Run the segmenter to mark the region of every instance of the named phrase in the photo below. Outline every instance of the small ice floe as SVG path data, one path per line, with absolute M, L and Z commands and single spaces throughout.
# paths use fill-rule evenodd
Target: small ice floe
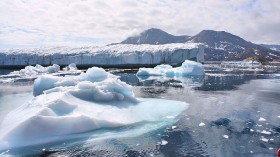
M 263 137 L 262 136 L 260 140 L 265 141 L 263 142 L 268 142 L 270 140 Z
M 257 111 L 257 113 L 260 113 L 262 111 Z
M 273 148 L 271 147 L 267 148 L 270 150 L 273 150 Z
M 170 128 L 175 129 L 177 128 L 177 126 L 173 126 Z
M 260 122 L 266 121 L 266 119 L 262 117 L 260 117 L 258 121 L 262 121 Z
M 275 140 L 271 138 L 270 141 L 274 141 Z
M 254 151 L 250 151 L 251 155 L 253 152 Z
M 260 133 L 264 134 L 269 135 L 271 134 L 271 132 L 264 130 Z
M 201 122 L 199 125 L 200 127 L 205 126 L 205 123 Z
M 280 115 L 277 117 L 280 118 Z
M 137 143 L 136 146 L 139 146 L 141 144 Z
M 169 143 L 167 142 L 169 141 L 163 140 L 161 141 L 161 145 L 165 145 Z
M 254 132 L 254 130 L 252 129 L 249 130 L 252 132 Z
M 224 138 L 228 139 L 230 137 L 227 135 L 223 135 Z
M 174 119 L 176 117 L 172 116 L 166 116 L 167 119 Z

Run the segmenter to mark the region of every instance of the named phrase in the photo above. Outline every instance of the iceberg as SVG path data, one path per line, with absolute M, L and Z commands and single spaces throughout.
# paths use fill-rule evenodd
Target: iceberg
M 141 45 L 121 44 L 118 44 L 103 46 L 75 47 L 77 48 L 69 47 L 58 47 L 36 48 L 7 49 L 0 50 L 0 67 L 23 66 L 39 64 L 45 66 L 53 64 L 57 64 L 61 66 L 65 66 L 75 62 L 77 66 L 93 66 L 130 67 L 134 66 L 137 67 L 145 65 L 172 64 L 179 64 L 183 62 L 187 59 L 194 60 L 200 62 L 204 62 L 204 45 L 196 43 L 173 43 L 175 44 L 155 45 L 149 45 L 145 44 Z
M 93 134 L 99 129 L 113 129 L 125 126 L 135 125 L 145 123 L 150 123 L 159 127 L 164 127 L 160 125 L 163 122 L 170 122 L 175 120 L 173 119 L 165 118 L 169 116 L 178 117 L 180 113 L 187 109 L 188 104 L 184 102 L 170 100 L 141 98 L 136 98 L 131 86 L 120 80 L 115 76 L 107 72 L 101 68 L 94 67 L 77 76 L 69 77 L 48 76 L 48 75 L 37 78 L 34 85 L 34 97 L 29 102 L 22 105 L 8 114 L 4 119 L 0 127 L 0 150 L 43 144 L 51 144 L 49 143 L 70 139 L 80 134 Z
M 60 70 L 60 66 L 56 64 L 51 65 L 53 66 L 44 67 L 38 64 L 34 66 L 26 66 L 25 68 L 18 71 L 14 71 L 9 74 L 13 75 L 28 76 L 34 76 L 39 74 L 48 73 L 55 73 L 59 71 Z
M 199 76 L 204 75 L 204 68 L 202 64 L 200 63 L 188 60 L 185 60 L 182 64 L 182 66 L 173 68 L 172 66 L 163 64 L 161 65 L 159 65 L 154 68 L 140 68 L 136 75 L 139 76 L 157 76 L 176 77 L 180 77 L 195 76 Z
M 62 69 L 65 71 L 74 71 L 78 70 L 78 69 L 75 63 L 72 63 L 70 64 L 64 68 Z

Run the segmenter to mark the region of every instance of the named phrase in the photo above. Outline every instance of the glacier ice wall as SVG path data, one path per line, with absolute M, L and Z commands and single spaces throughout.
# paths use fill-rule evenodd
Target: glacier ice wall
M 61 66 L 67 65 L 71 63 L 76 63 L 77 66 L 90 66 L 94 65 L 99 66 L 136 66 L 147 65 L 170 64 L 176 64 L 183 63 L 187 59 L 191 59 L 200 62 L 204 62 L 204 45 L 195 43 L 175 43 L 177 44 L 154 45 L 140 45 L 120 44 L 104 46 L 100 46 L 80 47 L 76 48 L 70 47 L 27 48 L 13 49 L 4 49 L 0 50 L 0 66 L 4 67 L 13 66 L 23 66 L 39 64 L 45 66 L 54 64 L 63 65 Z

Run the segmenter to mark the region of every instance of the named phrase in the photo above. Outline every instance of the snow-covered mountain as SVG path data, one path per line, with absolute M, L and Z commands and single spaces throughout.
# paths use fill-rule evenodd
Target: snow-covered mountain
M 245 59 L 249 57 L 256 56 L 264 58 L 270 61 L 274 59 L 280 59 L 280 53 L 274 50 L 272 50 L 266 47 L 249 42 L 237 36 L 230 33 L 224 31 L 204 30 L 196 35 L 191 37 L 185 36 L 187 38 L 181 38 L 181 36 L 174 36 L 170 35 L 165 37 L 164 34 L 169 34 L 161 30 L 156 29 L 157 34 L 151 33 L 155 29 L 150 29 L 146 31 L 135 37 L 131 37 L 121 43 L 125 42 L 129 44 L 139 44 L 139 42 L 149 44 L 155 44 L 156 40 L 157 42 L 163 40 L 166 42 L 161 42 L 161 44 L 172 43 L 173 41 L 185 43 L 186 42 L 199 43 L 203 43 L 207 46 L 205 49 L 205 60 L 208 61 L 234 60 L 241 60 Z
M 96 65 L 96 66 L 119 67 L 130 67 L 149 66 L 161 64 L 178 64 L 182 63 L 187 59 L 188 59 L 200 62 L 204 62 L 204 44 L 188 43 L 178 43 L 176 44 L 154 45 L 144 45 L 118 44 L 105 46 L 79 47 L 74 48 L 72 47 L 63 47 L 41 48 L 34 48 L 12 49 L 0 50 L 0 66 L 4 67 L 19 66 L 33 65 L 38 64 L 46 66 L 47 65 L 57 64 L 62 66 L 74 63 L 78 66 L 91 66 Z
M 127 38 L 127 39 L 121 42 L 121 44 L 152 44 L 157 45 L 171 43 L 183 43 L 189 39 L 189 36 L 175 36 L 156 28 L 152 28 L 143 32 L 139 35 Z

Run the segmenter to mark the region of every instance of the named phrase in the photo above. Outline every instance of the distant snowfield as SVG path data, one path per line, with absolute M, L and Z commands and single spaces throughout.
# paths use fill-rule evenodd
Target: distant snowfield
M 177 44 L 153 45 L 140 45 L 120 44 L 104 46 L 76 47 L 63 47 L 41 48 L 31 48 L 9 49 L 4 49 L 0 50 L 0 66 L 4 67 L 15 66 L 23 66 L 39 64 L 45 66 L 55 64 L 62 65 L 67 65 L 75 62 L 77 66 L 90 66 L 94 65 L 103 66 L 117 66 L 132 65 L 139 66 L 144 65 L 171 64 L 176 64 L 183 63 L 187 59 L 192 59 L 199 62 L 204 62 L 204 45 L 195 43 L 175 43 Z

